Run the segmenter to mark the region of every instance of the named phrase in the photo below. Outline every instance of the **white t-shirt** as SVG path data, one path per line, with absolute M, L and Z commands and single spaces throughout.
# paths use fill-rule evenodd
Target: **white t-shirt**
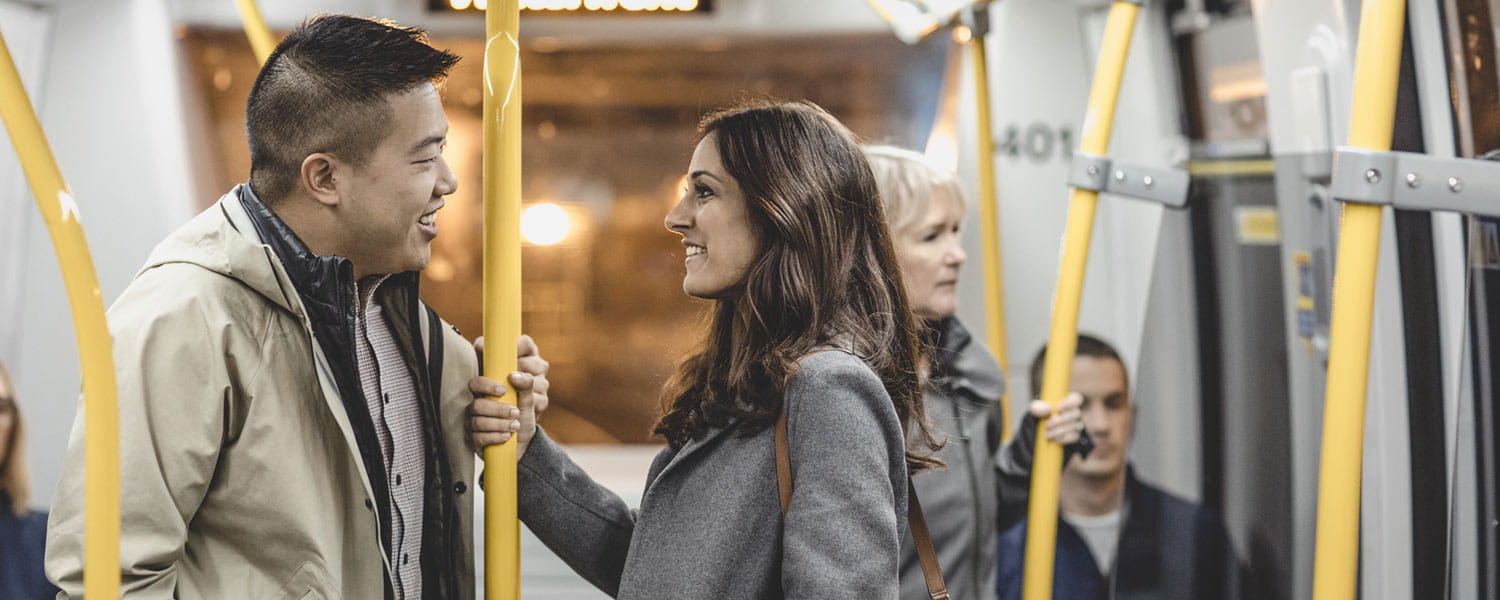
M 1112 570 L 1121 530 L 1123 510 L 1116 510 L 1099 516 L 1087 516 L 1063 514 L 1062 518 L 1079 533 L 1090 550 L 1102 575 L 1109 575 Z

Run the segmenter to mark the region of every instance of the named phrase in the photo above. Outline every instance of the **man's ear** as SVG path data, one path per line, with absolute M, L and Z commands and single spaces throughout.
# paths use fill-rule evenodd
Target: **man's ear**
M 339 204 L 338 181 L 337 172 L 340 166 L 334 157 L 325 153 L 315 153 L 307 156 L 301 164 L 299 176 L 300 184 L 307 192 L 313 198 L 321 204 L 328 207 L 334 207 Z

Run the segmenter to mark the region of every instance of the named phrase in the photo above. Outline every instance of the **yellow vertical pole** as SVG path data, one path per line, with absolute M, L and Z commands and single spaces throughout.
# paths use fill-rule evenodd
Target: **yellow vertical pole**
M 111 342 L 102 296 L 73 195 L 63 178 L 4 40 L 0 35 L 0 113 L 51 236 L 71 307 L 82 372 L 85 420 L 85 458 L 86 480 L 84 585 L 87 598 L 118 598 L 120 594 L 120 482 L 117 391 Z
M 503 400 L 514 404 L 516 395 L 507 378 L 517 365 L 516 341 L 521 332 L 521 249 L 520 238 L 521 168 L 521 70 L 518 35 L 520 14 L 518 0 L 491 0 L 486 12 L 486 38 L 484 68 L 484 152 L 483 165 L 484 239 L 484 336 L 488 340 L 482 369 L 486 376 L 505 383 L 510 392 Z M 492 600 L 514 600 L 520 598 L 520 544 L 516 489 L 517 446 L 514 437 L 506 443 L 485 448 L 485 595 Z
M 1042 399 L 1055 407 L 1067 395 L 1077 338 L 1077 325 L 1085 272 L 1098 196 L 1097 192 L 1075 188 L 1072 192 L 1043 376 Z M 1045 422 L 1038 425 L 1032 474 L 1027 526 L 1026 555 L 1023 588 L 1023 600 L 1050 600 L 1052 596 L 1060 474 L 1062 466 L 1062 446 L 1047 440 Z M 1108 149 L 1119 91 L 1139 6 L 1128 0 L 1115 1 L 1109 14 L 1084 121 L 1080 152 L 1103 156 Z
M 1009 369 L 1006 342 L 1003 279 L 1003 264 L 999 239 L 998 204 L 995 183 L 994 151 L 985 34 L 971 37 L 970 46 L 974 75 L 978 148 L 977 159 L 979 168 L 978 197 L 980 213 L 986 307 L 986 339 L 1003 373 Z M 1001 396 L 1001 433 L 1003 441 L 1009 441 L 1012 435 L 1010 423 L 1010 397 L 1007 389 Z
M 1343 209 L 1335 270 L 1329 361 L 1321 457 L 1313 593 L 1314 600 L 1354 600 L 1358 573 L 1363 438 L 1370 344 L 1382 211 L 1379 205 L 1345 203 Z M 1390 150 L 1399 75 L 1405 13 L 1405 0 L 1364 0 L 1355 65 L 1349 146 L 1381 151 Z M 1392 178 L 1394 172 L 1377 175 Z
M 265 22 L 260 12 L 255 0 L 236 0 L 246 34 L 259 64 L 264 64 L 276 46 L 276 42 Z

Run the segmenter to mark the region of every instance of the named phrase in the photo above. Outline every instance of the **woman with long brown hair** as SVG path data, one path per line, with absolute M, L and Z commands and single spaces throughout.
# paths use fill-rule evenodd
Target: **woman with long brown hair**
M 591 479 L 526 418 L 518 435 L 520 516 L 531 530 L 583 577 L 614 597 L 636 599 L 896 598 L 901 539 L 906 529 L 908 473 L 934 465 L 917 372 L 918 340 L 873 176 L 853 135 L 825 111 L 806 102 L 743 105 L 705 118 L 688 173 L 688 188 L 664 222 L 686 246 L 684 292 L 714 302 L 701 346 L 683 361 L 662 394 L 666 412 L 655 429 L 669 444 L 652 464 L 638 512 Z M 783 515 L 778 490 L 774 428 L 785 410 L 792 494 Z M 496 428 L 476 414 L 470 424 L 475 433 Z
M 30 485 L 26 467 L 24 429 L 11 378 L 4 365 L 0 363 L 0 600 L 37 600 L 54 598 L 58 590 L 46 580 L 42 571 L 47 513 L 29 510 Z

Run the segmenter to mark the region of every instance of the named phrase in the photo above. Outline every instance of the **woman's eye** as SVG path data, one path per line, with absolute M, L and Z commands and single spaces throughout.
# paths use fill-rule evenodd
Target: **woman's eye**
M 694 186 L 695 197 L 699 199 L 706 199 L 713 196 L 713 190 L 706 185 L 698 184 Z

